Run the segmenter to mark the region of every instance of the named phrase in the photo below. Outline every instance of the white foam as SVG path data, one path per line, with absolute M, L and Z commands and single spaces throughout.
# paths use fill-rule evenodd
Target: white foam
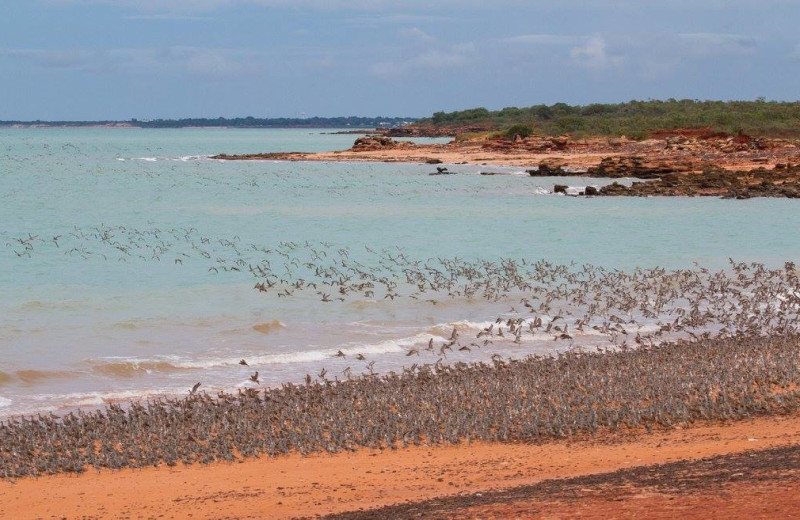
M 388 354 L 404 352 L 410 346 L 426 344 L 432 337 L 436 340 L 444 340 L 444 338 L 426 333 L 422 333 L 409 337 L 383 341 L 372 344 L 344 344 L 332 348 L 250 356 L 246 356 L 248 362 L 251 366 L 277 364 L 306 363 L 320 361 L 332 358 L 341 350 L 346 356 L 361 354 Z M 166 362 L 178 368 L 207 369 L 238 365 L 243 356 L 238 355 L 235 357 L 190 359 L 177 356 L 159 356 L 151 358 L 112 358 L 116 361 L 128 362 L 136 365 L 162 362 Z
M 146 398 L 150 396 L 155 396 L 180 393 L 186 390 L 181 387 L 179 388 L 169 388 L 149 389 L 118 391 L 105 391 L 78 393 L 54 394 L 39 394 L 32 397 L 34 401 L 49 402 L 57 402 L 59 405 L 80 407 L 87 406 L 97 406 L 118 401 L 127 401 Z
M 553 319 L 550 315 L 540 315 L 543 325 L 531 334 L 528 327 L 534 320 L 530 318 L 523 319 L 518 325 L 524 332 L 520 338 L 520 342 L 542 342 L 551 341 L 558 331 L 544 332 L 547 324 Z M 508 332 L 505 325 L 506 319 L 501 323 L 494 321 L 473 322 L 464 320 L 447 324 L 439 324 L 434 327 L 455 327 L 461 331 L 468 330 L 481 331 L 493 326 L 492 335 L 485 338 L 491 338 L 496 340 L 498 329 L 502 327 L 506 338 L 514 338 L 513 333 Z M 599 331 L 589 326 L 584 326 L 583 330 L 578 330 L 574 325 L 569 324 L 569 333 L 573 338 L 594 336 L 607 338 L 609 334 Z M 645 324 L 640 326 L 632 325 L 627 329 L 629 334 L 646 334 L 658 331 L 661 326 L 654 324 Z M 557 325 L 563 325 L 560 320 Z
M 266 364 L 280 364 L 313 362 L 328 359 L 336 355 L 341 350 L 346 356 L 361 354 L 388 354 L 404 352 L 406 348 L 415 345 L 425 343 L 431 338 L 431 334 L 418 334 L 411 337 L 394 340 L 387 340 L 372 344 L 353 344 L 343 345 L 329 349 L 325 349 L 265 355 L 251 357 L 247 359 L 251 365 Z M 199 362 L 189 362 L 184 366 L 196 368 L 207 368 L 209 363 L 213 366 L 224 366 L 238 364 L 239 358 L 224 359 L 203 361 Z
M 7 398 L 0 396 L 0 408 L 2 408 L 10 406 L 13 402 L 13 401 Z
M 116 357 L 103 358 L 103 361 L 122 362 L 130 363 L 134 366 L 151 369 L 150 365 L 158 363 L 167 363 L 178 369 L 212 369 L 239 365 L 240 360 L 244 357 L 250 366 L 291 364 L 300 363 L 313 363 L 331 359 L 340 351 L 347 356 L 393 354 L 405 353 L 410 347 L 426 345 L 432 339 L 436 341 L 448 341 L 450 332 L 454 327 L 467 338 L 494 325 L 492 338 L 497 339 L 498 328 L 502 327 L 506 338 L 513 338 L 513 334 L 507 331 L 505 321 L 500 325 L 493 321 L 476 321 L 462 320 L 459 321 L 439 323 L 429 327 L 424 331 L 409 336 L 372 343 L 347 343 L 328 348 L 319 348 L 311 350 L 250 355 L 240 353 L 230 357 L 191 357 L 172 355 L 155 356 L 146 358 Z M 557 331 L 545 332 L 544 325 L 531 333 L 528 327 L 534 318 L 527 318 L 517 325 L 524 331 L 519 340 L 524 343 L 547 342 L 552 340 Z M 609 335 L 587 326 L 581 331 L 570 324 L 569 333 L 572 337 L 607 337 Z M 638 327 L 632 324 L 628 330 L 629 334 L 656 332 L 659 326 L 649 324 Z M 546 324 L 551 320 L 551 316 L 541 315 L 542 321 Z

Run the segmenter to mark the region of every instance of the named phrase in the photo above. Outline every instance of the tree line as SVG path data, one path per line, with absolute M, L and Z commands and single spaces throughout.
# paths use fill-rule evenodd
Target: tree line
M 685 99 L 635 101 L 613 104 L 569 105 L 562 102 L 551 105 L 541 104 L 523 108 L 509 107 L 493 111 L 482 107 L 452 112 L 436 112 L 429 118 L 420 120 L 416 124 L 443 127 L 472 127 L 472 129 L 503 130 L 515 125 L 527 125 L 533 132 L 549 135 L 569 134 L 644 137 L 651 132 L 681 128 L 707 128 L 714 131 L 732 134 L 744 133 L 754 135 L 781 137 L 795 137 L 800 135 L 800 102 L 784 102 L 770 101 L 760 98 L 754 101 L 705 101 Z

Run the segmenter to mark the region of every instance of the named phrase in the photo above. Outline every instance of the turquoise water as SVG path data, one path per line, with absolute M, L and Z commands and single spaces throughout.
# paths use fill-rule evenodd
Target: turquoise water
M 603 180 L 535 178 L 522 174 L 522 168 L 490 168 L 510 175 L 480 176 L 480 167 L 448 165 L 460 175 L 429 177 L 429 165 L 291 162 L 223 162 L 206 159 L 207 155 L 280 151 L 321 151 L 348 148 L 356 136 L 301 130 L 0 129 L 0 415 L 82 405 L 161 392 L 182 392 L 198 380 L 208 389 L 231 389 L 246 383 L 247 375 L 258 369 L 265 385 L 295 379 L 327 363 L 341 370 L 348 362 L 326 360 L 341 347 L 371 353 L 372 360 L 402 363 L 400 349 L 426 339 L 432 327 L 484 322 L 497 311 L 486 302 L 459 302 L 433 306 L 411 301 L 370 300 L 323 305 L 313 291 L 287 299 L 257 292 L 249 267 L 268 257 L 279 272 L 281 243 L 296 242 L 297 257 L 310 258 L 313 250 L 339 251 L 379 269 L 381 248 L 422 260 L 433 257 L 493 260 L 507 258 L 586 263 L 627 270 L 638 267 L 684 268 L 696 262 L 713 268 L 726 266 L 728 257 L 777 265 L 800 258 L 800 204 L 789 200 L 735 201 L 693 198 L 572 198 L 549 194 L 553 184 L 604 184 Z M 546 346 L 530 345 L 516 353 L 522 355 Z M 239 358 L 257 360 L 245 368 L 236 364 Z

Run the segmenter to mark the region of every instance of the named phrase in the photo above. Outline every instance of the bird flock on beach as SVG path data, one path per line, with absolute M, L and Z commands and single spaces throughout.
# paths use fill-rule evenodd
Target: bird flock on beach
M 96 246 L 117 250 L 121 256 L 153 261 L 172 256 L 179 236 L 220 272 L 237 270 L 256 278 L 256 290 L 276 298 L 311 297 L 320 306 L 356 299 L 370 299 L 393 306 L 396 299 L 413 299 L 432 305 L 477 299 L 504 307 L 498 318 L 476 331 L 455 327 L 405 351 L 409 363 L 399 371 L 375 371 L 375 360 L 361 354 L 338 351 L 332 358 L 351 358 L 364 364 L 365 371 L 307 375 L 303 384 L 286 383 L 272 388 L 250 386 L 235 393 L 206 393 L 200 381 L 183 396 L 169 396 L 96 410 L 12 418 L 0 423 L 0 477 L 11 478 L 102 468 L 145 467 L 287 454 L 488 440 L 532 442 L 609 429 L 667 427 L 699 420 L 723 420 L 790 411 L 798 406 L 800 375 L 800 282 L 796 265 L 790 262 L 779 268 L 731 261 L 727 269 L 712 271 L 704 268 L 612 270 L 586 265 L 565 265 L 509 259 L 470 261 L 456 258 L 412 259 L 401 251 L 365 249 L 366 259 L 356 261 L 354 252 L 328 244 L 282 243 L 271 248 L 245 244 L 237 237 L 215 241 L 192 230 L 145 231 L 99 228 L 90 233 L 78 231 L 46 239 L 30 234 L 7 241 L 32 256 L 44 244 L 87 259 L 100 253 Z M 510 359 L 498 353 L 497 346 L 520 343 L 531 337 L 565 344 L 558 354 Z M 462 355 L 494 347 L 491 358 L 464 363 Z M 243 359 L 239 363 L 254 371 L 249 382 L 259 384 L 259 368 Z
M 790 413 L 800 407 L 800 340 L 799 336 L 741 337 L 672 342 L 659 346 L 591 353 L 574 351 L 517 360 L 495 359 L 490 363 L 415 366 L 396 373 L 359 376 L 343 381 L 317 381 L 309 376 L 305 384 L 284 384 L 278 388 L 241 390 L 236 394 L 196 392 L 183 398 L 163 398 L 87 412 L 17 418 L 0 423 L 0 477 L 12 479 L 65 472 L 80 473 L 93 468 L 113 469 L 240 460 L 249 457 L 348 451 L 361 448 L 390 449 L 411 445 L 449 444 L 474 441 L 537 442 L 583 434 L 588 435 L 629 428 L 653 430 L 700 421 L 733 420 L 757 415 Z

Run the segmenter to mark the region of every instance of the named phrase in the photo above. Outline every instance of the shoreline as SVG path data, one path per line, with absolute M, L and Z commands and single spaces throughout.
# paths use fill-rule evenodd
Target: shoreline
M 672 136 L 639 140 L 600 137 L 579 139 L 533 137 L 518 141 L 484 138 L 456 140 L 443 144 L 420 144 L 398 141 L 382 135 L 358 138 L 351 149 L 323 152 L 279 152 L 240 154 L 231 155 L 222 153 L 209 157 L 221 160 L 266 160 L 356 162 L 408 162 L 438 164 L 433 161 L 449 164 L 492 165 L 522 167 L 535 167 L 544 162 L 551 166 L 580 167 L 598 166 L 604 157 L 641 157 L 648 161 L 657 161 L 664 164 L 681 165 L 683 171 L 700 171 L 704 165 L 711 164 L 725 169 L 770 168 L 785 162 L 800 162 L 800 141 L 781 139 L 762 139 L 750 138 L 745 142 L 738 142 L 734 139 L 697 139 L 675 140 Z
M 611 138 L 597 138 L 573 140 L 566 136 L 555 138 L 536 137 L 511 141 L 500 139 L 455 140 L 445 144 L 417 144 L 397 141 L 384 136 L 358 138 L 351 149 L 316 153 L 294 152 L 260 153 L 237 155 L 217 154 L 208 158 L 218 160 L 231 161 L 246 160 L 411 163 L 431 164 L 431 175 L 440 173 L 435 165 L 446 164 L 451 173 L 457 173 L 457 165 L 469 165 L 524 168 L 532 177 L 555 177 L 635 178 L 643 181 L 626 187 L 619 184 L 576 194 L 611 196 L 711 196 L 741 199 L 756 197 L 800 198 L 800 149 L 798 142 L 784 139 L 762 139 L 745 136 L 701 139 L 669 135 L 662 138 L 639 141 Z M 553 192 L 563 191 L 567 186 L 554 185 Z
M 743 339 L 685 343 L 675 346 L 578 355 L 450 369 L 438 375 L 429 371 L 378 378 L 361 378 L 258 393 L 255 389 L 216 398 L 198 392 L 183 400 L 109 408 L 106 414 L 71 415 L 61 420 L 45 416 L 4 424 L 0 431 L 0 453 L 8 462 L 0 467 L 0 516 L 20 518 L 152 517 L 156 511 L 168 518 L 198 517 L 215 518 L 223 508 L 230 518 L 287 518 L 342 514 L 344 518 L 406 518 L 421 510 L 419 517 L 509 517 L 509 511 L 539 511 L 543 495 L 550 507 L 573 511 L 575 492 L 581 500 L 620 501 L 636 509 L 641 493 L 684 497 L 684 492 L 715 493 L 736 477 L 740 496 L 762 494 L 765 481 L 776 485 L 785 495 L 800 464 L 800 416 L 795 371 L 797 337 L 750 344 Z M 669 475 L 679 476 L 688 485 L 677 486 Z M 716 459 L 746 453 L 754 456 Z M 383 407 L 382 394 L 391 401 Z
M 546 501 L 548 510 L 575 511 L 575 500 L 558 495 L 534 495 L 522 503 L 511 491 L 522 486 L 561 485 L 562 479 L 593 477 L 581 483 L 584 501 L 595 502 L 645 513 L 650 502 L 660 496 L 658 490 L 647 489 L 645 498 L 613 485 L 621 500 L 602 485 L 614 472 L 653 467 L 658 473 L 658 465 L 800 445 L 800 415 L 763 417 L 722 424 L 699 425 L 644 433 L 622 433 L 579 440 L 565 440 L 534 444 L 474 443 L 451 446 L 424 446 L 385 450 L 361 450 L 336 454 L 294 455 L 201 465 L 92 471 L 77 476 L 60 475 L 0 482 L 0 515 L 16 518 L 63 518 L 131 516 L 177 518 L 185 517 L 189 507 L 196 519 L 214 517 L 224 510 L 227 518 L 290 518 L 353 512 L 352 517 L 373 517 L 373 510 L 384 506 L 423 507 L 425 502 L 444 498 L 445 504 L 499 508 L 507 514 L 507 507 L 535 506 Z M 745 492 L 765 494 L 763 480 L 730 477 L 739 486 L 738 494 L 746 497 Z M 701 474 L 696 481 L 696 489 L 714 491 L 715 481 Z M 478 509 L 474 513 L 484 518 L 492 512 Z M 494 498 L 489 493 L 509 491 Z

